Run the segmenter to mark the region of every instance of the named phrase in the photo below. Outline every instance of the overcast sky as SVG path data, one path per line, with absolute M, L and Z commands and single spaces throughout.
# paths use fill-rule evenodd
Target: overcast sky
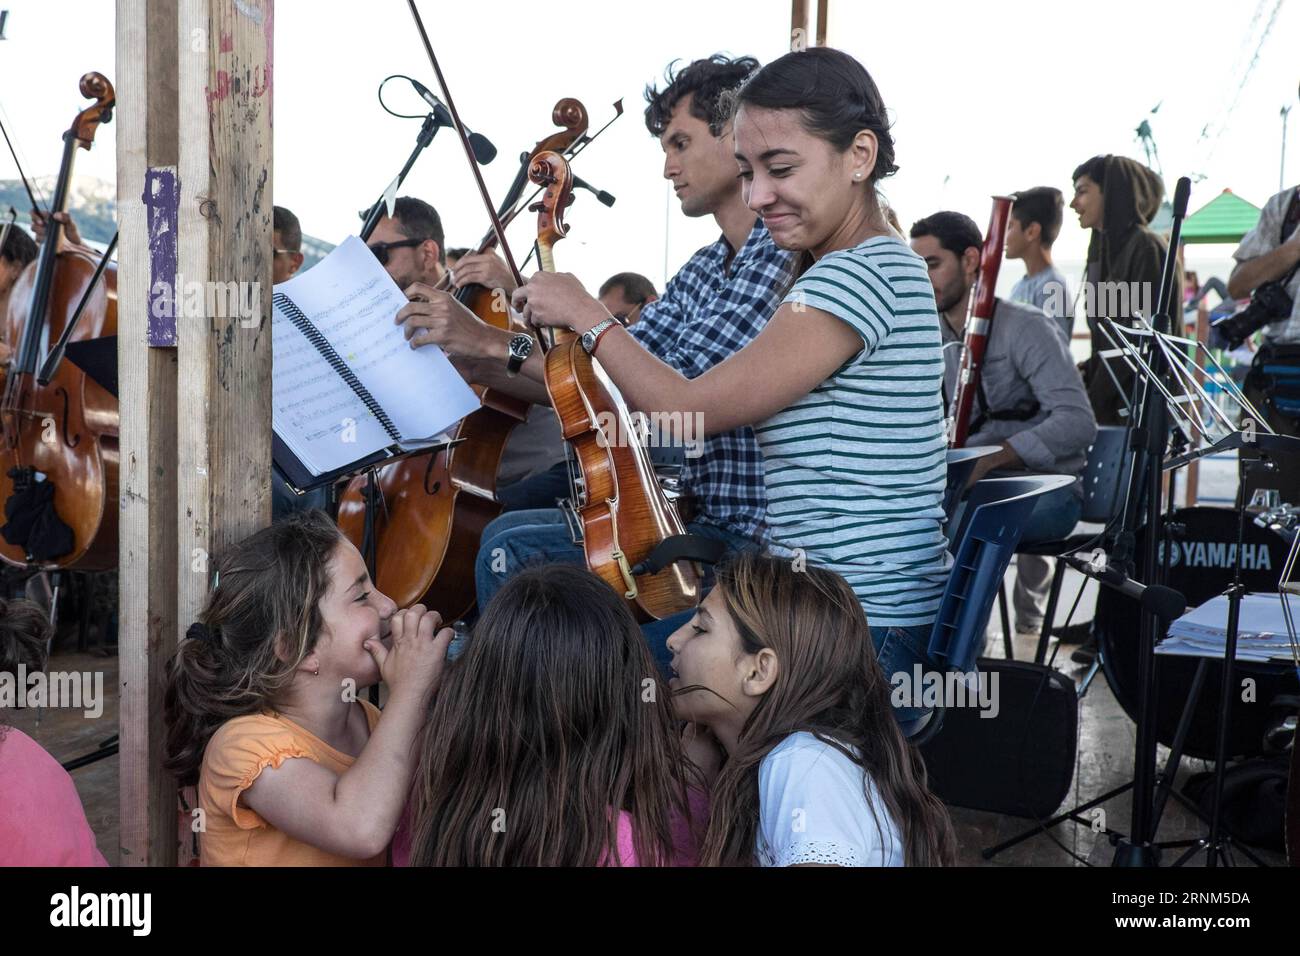
M 1095 153 L 1115 152 L 1145 159 L 1133 129 L 1149 118 L 1168 185 L 1182 174 L 1194 175 L 1193 211 L 1227 187 L 1259 206 L 1278 188 L 1282 106 L 1296 103 L 1300 41 L 1300 3 L 1296 0 L 1156 2 L 945 2 L 890 4 L 832 0 L 828 42 L 855 55 L 873 74 L 893 118 L 900 172 L 883 186 L 904 224 L 944 207 L 958 209 L 987 224 L 991 194 L 1050 184 L 1069 192 L 1072 168 Z M 574 164 L 575 172 L 619 198 L 611 210 L 581 192 L 568 214 L 571 236 L 556 249 L 556 264 L 594 285 L 615 271 L 639 270 L 661 284 L 697 247 L 717 237 L 711 221 L 682 218 L 661 175 L 663 153 L 644 128 L 642 90 L 674 58 L 689 59 L 720 51 L 772 60 L 788 48 L 789 0 L 663 0 L 641 5 L 577 0 L 549 8 L 520 0 L 424 1 L 419 4 L 463 119 L 498 145 L 500 157 L 484 171 L 494 196 L 502 195 L 517 169 L 513 157 L 550 132 L 554 101 L 574 95 L 587 105 L 594 130 L 612 115 L 611 102 L 622 97 L 627 113 Z M 380 108 L 374 91 L 388 73 L 407 73 L 437 88 L 403 0 L 278 0 L 275 11 L 274 200 L 298 213 L 306 232 L 335 243 L 357 228 L 356 214 L 393 178 L 411 148 L 420 122 L 393 118 Z M 63 133 L 82 104 L 77 78 L 91 68 L 114 78 L 113 5 L 109 0 L 0 0 L 11 13 L 0 49 L 0 110 L 30 175 L 56 172 Z M 402 192 L 432 201 L 443 216 L 449 245 L 474 244 L 488 228 L 458 143 L 444 130 L 417 164 Z M 113 181 L 116 126 L 101 127 L 93 151 L 79 157 L 77 173 Z M 1081 261 L 1087 239 L 1068 210 L 1056 257 L 1069 265 Z M 1288 184 L 1300 173 L 1300 109 L 1292 115 Z M 385 97 L 397 112 L 415 112 L 419 101 L 396 81 Z M 526 250 L 535 220 L 525 215 L 510 235 Z M 1231 249 L 1205 247 L 1196 256 L 1222 261 Z M 10 158 L 0 153 L 0 179 L 16 178 Z

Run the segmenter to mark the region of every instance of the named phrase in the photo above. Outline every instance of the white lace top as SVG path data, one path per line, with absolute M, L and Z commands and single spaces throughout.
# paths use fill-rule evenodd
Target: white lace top
M 762 760 L 759 770 L 760 819 L 757 852 L 760 865 L 784 867 L 807 862 L 845 866 L 904 866 L 902 840 L 873 783 L 869 784 L 872 804 L 868 803 L 864 770 L 834 747 L 803 731 L 787 737 Z

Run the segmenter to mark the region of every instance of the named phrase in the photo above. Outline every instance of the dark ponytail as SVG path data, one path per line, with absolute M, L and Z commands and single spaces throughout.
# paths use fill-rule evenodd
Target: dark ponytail
M 840 151 L 848 150 L 858 132 L 868 129 L 875 134 L 878 144 L 876 164 L 869 180 L 873 183 L 896 172 L 894 143 L 886 115 L 886 109 L 877 86 L 865 68 L 855 59 L 842 51 L 825 47 L 813 47 L 802 51 L 788 53 L 757 71 L 740 89 L 734 98 L 735 106 L 746 105 L 764 109 L 791 109 L 800 111 L 806 129 Z
M 295 514 L 246 538 L 218 563 L 217 584 L 197 624 L 191 625 L 167 669 L 163 716 L 167 727 L 164 764 L 183 786 L 197 782 L 206 746 L 217 729 L 230 718 L 261 712 L 288 686 L 303 659 L 313 650 L 322 626 L 319 604 L 329 587 L 329 563 L 342 536 L 335 524 L 321 511 Z

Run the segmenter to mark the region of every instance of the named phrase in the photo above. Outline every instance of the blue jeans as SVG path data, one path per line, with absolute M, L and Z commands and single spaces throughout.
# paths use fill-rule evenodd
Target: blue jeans
M 893 694 L 895 675 L 907 675 L 908 686 L 914 685 L 915 665 L 920 663 L 923 673 L 936 670 L 928 656 L 928 645 L 933 628 L 933 624 L 903 627 L 887 626 L 874 626 L 870 628 L 872 640 L 876 648 L 876 656 L 890 693 Z M 905 735 L 909 736 L 918 729 L 922 720 L 930 711 L 928 707 L 894 706 L 894 715 Z M 920 694 L 920 688 L 916 688 L 916 694 Z
M 568 462 L 562 461 L 548 469 L 532 475 L 498 490 L 496 496 L 502 507 L 503 513 L 537 509 L 553 509 L 557 500 L 571 496 L 571 485 Z
M 568 526 L 559 508 L 505 512 L 485 527 L 475 567 L 478 608 L 484 608 L 506 580 L 526 567 L 557 562 L 586 567 L 586 559 L 582 547 L 573 543 Z M 666 648 L 667 638 L 692 617 L 694 612 L 688 610 L 641 627 L 660 670 L 666 674 L 671 655 Z M 727 552 L 760 547 L 759 542 L 709 524 L 693 522 L 685 526 L 688 533 L 722 541 L 727 545 Z M 712 569 L 706 566 L 703 589 L 713 585 Z

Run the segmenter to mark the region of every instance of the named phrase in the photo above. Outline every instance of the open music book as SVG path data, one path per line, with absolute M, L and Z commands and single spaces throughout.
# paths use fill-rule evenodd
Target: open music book
M 294 485 L 303 488 L 334 473 L 345 474 L 376 458 L 438 441 L 442 433 L 480 405 L 479 399 L 436 345 L 411 349 L 394 317 L 408 300 L 360 239 L 350 236 L 315 267 L 275 287 L 272 300 L 273 394 L 272 414 L 277 464 Z

